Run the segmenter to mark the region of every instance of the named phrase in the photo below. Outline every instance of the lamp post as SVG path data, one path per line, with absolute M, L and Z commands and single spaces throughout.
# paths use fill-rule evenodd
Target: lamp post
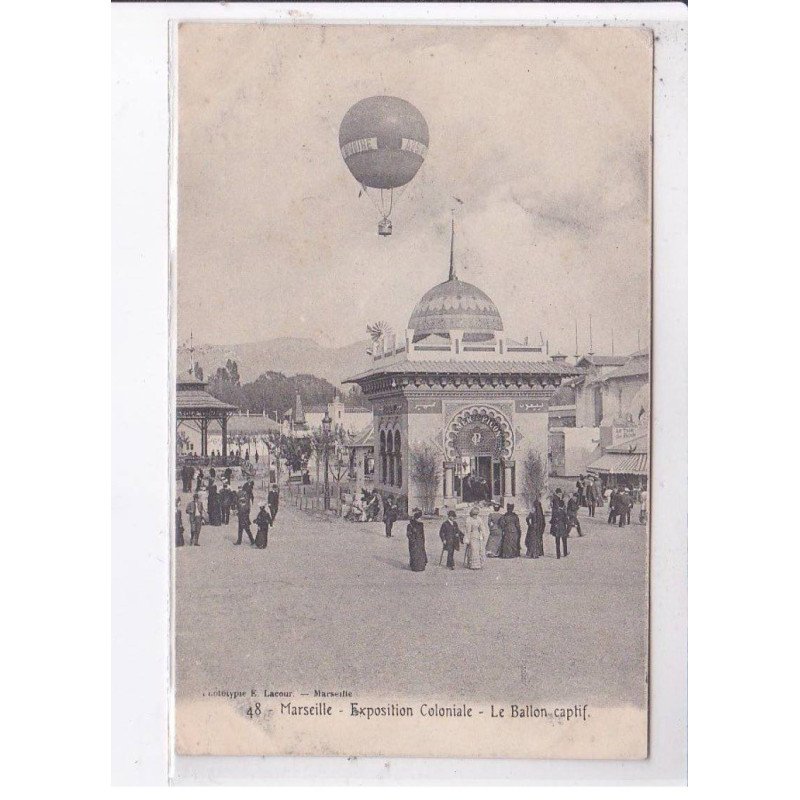
M 322 425 L 324 448 L 324 510 L 328 511 L 330 507 L 329 480 L 329 441 L 332 421 L 327 411 L 322 421 Z

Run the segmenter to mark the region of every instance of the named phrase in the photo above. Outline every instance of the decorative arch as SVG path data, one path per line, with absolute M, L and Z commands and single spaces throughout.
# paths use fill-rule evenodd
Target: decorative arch
M 463 452 L 461 441 L 470 429 L 481 436 L 491 437 L 492 454 L 506 461 L 513 459 L 514 443 L 513 429 L 508 419 L 498 410 L 489 406 L 481 405 L 475 405 L 463 409 L 456 413 L 445 430 L 444 444 L 445 454 L 448 461 L 455 461 Z

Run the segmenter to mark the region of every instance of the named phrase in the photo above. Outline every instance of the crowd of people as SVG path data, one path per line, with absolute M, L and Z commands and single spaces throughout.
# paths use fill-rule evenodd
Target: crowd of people
M 188 464 L 181 469 L 181 479 L 184 492 L 193 495 L 183 511 L 180 497 L 176 502 L 176 547 L 185 545 L 184 513 L 190 534 L 189 545 L 199 546 L 202 527 L 227 525 L 234 514 L 237 519 L 237 545 L 241 545 L 245 534 L 253 547 L 267 548 L 270 527 L 275 524 L 279 503 L 279 488 L 273 483 L 264 502 L 255 503 L 254 480 L 248 478 L 235 490 L 231 484 L 233 473 L 229 465 L 219 476 L 213 466 L 207 473 Z M 446 567 L 451 570 L 456 568 L 455 553 L 464 547 L 464 566 L 472 570 L 482 570 L 486 558 L 505 559 L 523 557 L 537 559 L 545 555 L 544 536 L 547 530 L 547 522 L 542 501 L 538 498 L 525 518 L 526 530 L 523 543 L 521 522 L 513 503 L 508 503 L 504 512 L 497 503 L 477 502 L 470 508 L 462 532 L 454 509 L 449 511 L 438 532 L 442 547 L 439 563 L 447 556 Z M 554 538 L 555 555 L 558 560 L 569 555 L 568 542 L 573 530 L 583 537 L 579 514 L 581 508 L 588 508 L 588 517 L 595 517 L 596 508 L 609 505 L 608 523 L 622 527 L 631 523 L 631 510 L 636 503 L 640 504 L 639 522 L 647 522 L 647 490 L 625 486 L 603 488 L 591 477 L 580 476 L 573 492 L 567 494 L 559 487 L 550 495 L 550 535 Z M 391 539 L 394 525 L 402 515 L 399 507 L 391 497 L 384 497 L 376 490 L 365 490 L 355 497 L 344 515 L 347 520 L 368 522 L 382 520 L 386 537 Z M 415 572 L 424 571 L 428 563 L 422 509 L 414 508 L 406 530 L 408 540 L 410 569 Z M 488 505 L 491 509 L 485 521 L 480 510 Z M 255 519 L 250 520 L 255 506 L 258 510 Z M 252 534 L 251 525 L 256 525 L 256 535 Z
M 494 503 L 486 521 L 481 516 L 480 505 L 476 503 L 470 508 L 463 531 L 459 527 L 456 511 L 450 510 L 439 531 L 442 548 L 439 565 L 447 554 L 446 568 L 455 569 L 455 553 L 465 546 L 464 565 L 473 570 L 482 569 L 485 558 L 517 558 L 523 556 L 521 522 L 513 503 L 508 503 L 505 511 L 501 512 L 499 504 Z M 550 497 L 550 534 L 554 540 L 556 559 L 566 558 L 569 554 L 568 540 L 574 529 L 581 538 L 583 534 L 578 511 L 585 506 L 590 517 L 595 517 L 596 507 L 609 503 L 609 523 L 622 527 L 630 523 L 631 509 L 635 503 L 641 503 L 640 522 L 646 522 L 647 510 L 647 491 L 624 486 L 604 491 L 592 480 L 581 476 L 576 486 L 576 491 L 566 496 L 562 488 L 557 488 Z M 524 557 L 536 559 L 544 556 L 544 535 L 548 527 L 542 501 L 537 499 L 525 519 L 526 526 Z M 407 529 L 410 569 L 415 572 L 424 571 L 428 563 L 422 509 L 414 508 Z M 386 535 L 391 537 L 391 528 L 397 516 L 385 516 Z
M 385 515 L 385 506 L 384 501 L 380 493 L 376 490 L 362 489 L 360 497 L 356 494 L 348 505 L 343 511 L 343 515 L 346 520 L 354 522 L 369 522 L 382 519 Z
M 232 515 L 236 515 L 237 527 L 236 545 L 241 545 L 246 534 L 251 546 L 261 549 L 267 548 L 270 527 L 275 523 L 279 505 L 279 492 L 276 484 L 272 484 L 264 501 L 256 503 L 253 479 L 245 480 L 237 489 L 233 488 L 230 481 L 232 474 L 227 468 L 219 481 L 212 467 L 207 478 L 202 475 L 202 469 L 198 472 L 196 485 L 193 474 L 181 472 L 184 491 L 193 495 L 183 511 L 181 497 L 177 498 L 175 514 L 176 547 L 185 546 L 185 527 L 183 517 L 185 512 L 190 534 L 189 545 L 199 546 L 202 528 L 207 525 L 216 527 L 229 524 Z M 255 506 L 259 509 L 255 519 L 250 520 Z M 256 525 L 256 533 L 253 537 L 251 525 Z

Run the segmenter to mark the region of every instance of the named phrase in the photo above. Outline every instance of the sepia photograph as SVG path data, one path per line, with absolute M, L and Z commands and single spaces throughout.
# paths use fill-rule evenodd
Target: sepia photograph
M 653 33 L 643 27 L 345 25 L 184 22 L 173 26 L 173 346 L 172 495 L 175 749 L 179 755 L 296 755 L 639 759 L 648 757 L 649 593 L 651 420 Z

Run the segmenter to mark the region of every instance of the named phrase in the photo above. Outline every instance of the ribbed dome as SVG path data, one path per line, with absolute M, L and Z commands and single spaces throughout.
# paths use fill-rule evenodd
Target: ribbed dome
M 498 310 L 490 298 L 481 290 L 472 284 L 455 278 L 451 279 L 435 286 L 424 295 L 415 308 L 410 319 L 408 327 L 414 330 L 416 334 L 447 333 L 451 330 L 462 330 L 466 332 L 487 333 L 503 331 L 503 323 Z

